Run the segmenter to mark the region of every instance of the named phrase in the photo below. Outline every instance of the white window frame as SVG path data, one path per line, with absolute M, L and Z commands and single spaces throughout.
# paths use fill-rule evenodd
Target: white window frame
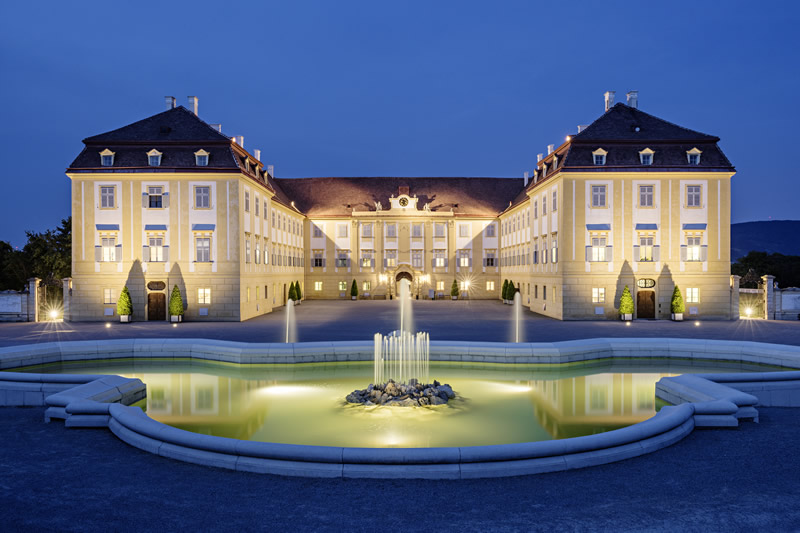
M 654 207 L 655 203 L 654 201 L 655 197 L 655 186 L 651 184 L 642 185 L 638 185 L 639 193 L 639 208 L 650 208 Z
M 198 305 L 211 305 L 211 288 L 198 288 Z
M 155 149 L 151 149 L 147 154 L 147 158 L 148 166 L 156 167 L 161 166 L 162 157 L 162 153 Z
M 199 185 L 194 187 L 194 205 L 195 209 L 211 209 L 211 186 L 207 185 Z M 202 201 L 204 198 L 207 205 L 202 205 Z
M 591 208 L 607 208 L 607 185 L 603 184 L 594 184 L 590 186 L 591 196 Z
M 700 164 L 701 157 L 702 151 L 701 151 L 695 147 L 685 153 L 687 153 L 687 161 L 689 165 L 696 166 Z
M 321 281 L 315 281 L 314 284 L 314 288 L 315 292 L 321 292 L 323 289 L 323 282 Z
M 693 303 L 695 304 L 700 303 L 699 291 L 699 287 L 690 287 L 686 289 L 686 303 Z
M 101 167 L 109 167 L 114 165 L 115 153 L 108 149 L 104 149 L 102 152 L 98 152 L 101 157 Z
M 596 304 L 601 303 L 605 303 L 605 288 L 601 287 L 592 287 L 592 303 Z
M 116 208 L 116 186 L 112 185 L 102 185 L 99 187 L 100 197 L 100 205 L 99 203 L 101 209 L 112 209 Z
M 366 223 L 362 224 L 362 237 L 365 238 L 371 238 L 373 237 L 373 233 L 372 228 L 373 227 L 372 223 Z
M 654 158 L 654 151 L 649 148 L 645 148 L 639 152 L 640 160 L 641 165 L 649 166 L 653 164 Z
M 209 153 L 202 149 L 194 152 L 195 158 L 195 162 L 196 166 L 208 166 L 209 157 Z
M 592 152 L 593 156 L 593 164 L 596 166 L 602 166 L 606 164 L 606 156 L 608 152 L 601 148 L 599 148 Z
M 459 237 L 462 238 L 469 238 L 470 236 L 470 225 L 467 223 L 460 223 L 459 226 Z
M 116 246 L 117 242 L 116 236 L 112 235 L 103 235 L 100 239 L 100 245 L 102 250 L 101 261 L 104 262 L 117 262 L 116 251 Z
M 344 223 L 346 224 L 337 224 L 337 238 L 347 238 L 349 235 L 348 224 Z
M 686 185 L 686 207 L 691 208 L 702 208 L 702 185 L 696 184 L 694 185 Z
M 152 235 L 148 237 L 149 259 L 148 257 L 149 262 L 164 262 L 163 253 L 163 247 L 164 237 L 161 235 Z
M 590 237 L 590 241 L 592 249 L 591 260 L 593 262 L 607 262 L 608 258 L 606 257 L 607 235 L 594 235 Z
M 163 186 L 147 186 L 148 202 L 147 200 L 148 209 L 163 209 L 163 194 L 164 196 Z
M 424 233 L 423 230 L 423 224 L 421 223 L 412 223 L 412 235 L 411 233 L 412 238 L 423 238 Z
M 211 235 L 197 235 L 195 238 L 195 262 L 202 263 L 211 262 Z M 206 246 L 200 246 L 204 244 Z

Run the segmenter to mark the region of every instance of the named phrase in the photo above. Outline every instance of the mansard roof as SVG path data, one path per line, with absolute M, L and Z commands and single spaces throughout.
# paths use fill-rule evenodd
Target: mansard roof
M 581 132 L 572 137 L 573 141 L 587 142 L 592 141 L 630 141 L 637 142 L 668 141 L 697 141 L 718 142 L 720 138 L 682 127 L 644 112 L 637 108 L 631 107 L 622 103 L 617 103 Z
M 399 195 L 400 187 L 408 187 L 408 195 L 418 197 L 418 207 L 421 211 L 426 203 L 432 212 L 448 213 L 452 211 L 456 216 L 496 216 L 523 190 L 523 178 L 451 177 L 320 177 L 316 178 L 276 178 L 278 194 L 294 200 L 295 206 L 309 217 L 326 216 L 349 216 L 354 211 L 374 211 L 378 201 L 384 210 L 389 209 L 390 197 Z
M 230 138 L 217 131 L 193 113 L 182 106 L 179 106 L 111 131 L 86 138 L 83 142 L 87 144 L 122 142 L 192 142 L 205 141 L 226 143 L 230 142 Z

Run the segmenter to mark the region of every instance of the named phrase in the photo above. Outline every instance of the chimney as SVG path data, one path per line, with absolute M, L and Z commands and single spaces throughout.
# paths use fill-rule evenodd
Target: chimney
M 633 108 L 639 109 L 638 108 L 638 91 L 629 91 L 626 96 L 627 96 L 627 105 Z
M 243 148 L 244 146 L 244 137 L 242 136 L 234 136 L 233 139 L 236 144 Z
M 544 154 L 540 153 L 538 154 L 537 155 L 537 163 L 542 161 L 543 157 L 543 155 Z
M 549 144 L 547 147 L 547 154 L 549 155 L 553 153 L 554 149 L 554 144 Z
M 261 150 L 259 149 L 255 149 L 253 154 L 255 158 L 259 161 L 261 160 Z
M 222 132 L 222 128 L 221 124 L 210 124 L 211 127 L 221 133 Z
M 189 96 L 188 99 L 188 106 L 189 110 L 193 112 L 197 117 L 198 113 L 198 98 L 195 96 Z
M 168 110 L 172 109 L 176 107 L 176 100 L 174 96 L 165 96 L 166 110 Z
M 527 187 L 529 180 L 529 172 L 525 171 L 527 172 L 524 172 L 524 186 Z
M 589 126 L 587 125 L 578 125 L 578 133 L 582 132 L 584 130 Z
M 605 101 L 605 111 L 608 111 L 614 105 L 615 91 L 608 91 L 604 93 Z
M 274 165 L 268 165 L 267 167 L 267 171 L 270 176 L 273 177 L 274 177 Z

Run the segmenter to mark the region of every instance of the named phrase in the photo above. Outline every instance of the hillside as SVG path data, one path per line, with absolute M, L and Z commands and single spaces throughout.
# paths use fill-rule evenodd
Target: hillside
M 731 260 L 735 261 L 751 251 L 762 251 L 770 253 L 780 253 L 786 255 L 800 255 L 800 220 L 782 220 L 778 221 L 760 221 L 731 224 Z

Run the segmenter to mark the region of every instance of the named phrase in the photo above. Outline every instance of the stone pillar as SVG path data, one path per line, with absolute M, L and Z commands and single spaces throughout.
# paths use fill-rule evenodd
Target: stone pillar
M 28 314 L 27 319 L 28 321 L 39 322 L 39 286 L 41 279 L 39 278 L 31 278 L 27 280 L 28 291 L 27 300 L 27 310 Z
M 68 321 L 71 319 L 70 312 L 72 289 L 72 277 L 62 278 L 63 304 L 63 309 L 62 316 L 64 321 Z
M 731 275 L 730 278 L 730 320 L 739 320 L 740 316 L 739 303 L 740 276 L 736 275 Z
M 764 318 L 770 320 L 775 320 L 774 287 L 774 276 L 768 275 L 764 275 L 762 279 L 764 291 L 764 310 L 765 314 Z

